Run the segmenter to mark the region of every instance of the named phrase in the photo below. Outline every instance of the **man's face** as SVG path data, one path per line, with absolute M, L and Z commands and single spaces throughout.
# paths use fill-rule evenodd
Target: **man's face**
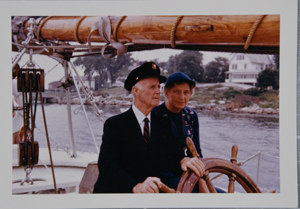
M 157 106 L 159 104 L 160 98 L 160 86 L 159 79 L 155 77 L 150 77 L 152 78 L 146 78 L 138 82 L 136 86 L 138 88 L 137 92 L 137 96 L 135 99 L 139 100 L 139 102 L 149 108 L 153 108 Z
M 190 87 L 188 83 L 184 83 L 177 85 L 176 83 L 173 88 L 166 90 L 165 91 L 165 95 L 167 99 L 167 106 L 170 111 L 176 113 L 178 112 L 186 106 L 192 93 Z

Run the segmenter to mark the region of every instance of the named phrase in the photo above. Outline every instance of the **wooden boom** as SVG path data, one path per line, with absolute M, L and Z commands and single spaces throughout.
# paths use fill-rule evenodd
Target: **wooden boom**
M 259 16 L 253 15 L 203 16 L 183 16 L 176 29 L 176 44 L 185 44 L 228 45 L 244 45 L 253 25 Z M 122 43 L 151 44 L 170 44 L 170 38 L 173 25 L 177 19 L 177 16 L 127 16 L 120 25 L 117 33 L 118 41 Z M 49 40 L 76 41 L 75 34 L 76 25 L 81 17 L 79 16 L 68 16 L 70 17 L 52 16 L 43 25 L 40 32 L 40 36 L 44 39 Z M 256 30 L 250 45 L 279 46 L 280 24 L 280 15 L 266 15 L 259 24 Z M 79 40 L 86 42 L 88 36 L 92 27 L 99 19 L 99 17 L 85 17 L 81 22 L 78 28 L 77 32 Z M 95 31 L 91 37 L 91 42 L 105 42 L 99 35 L 99 32 Z M 112 30 L 118 21 L 122 17 L 116 16 L 110 16 L 111 24 Z M 115 41 L 112 32 L 111 39 Z
M 279 53 L 280 33 L 280 15 L 198 15 L 196 16 L 109 16 L 110 41 L 124 43 L 132 43 L 137 46 L 148 46 L 149 49 L 160 48 L 192 49 L 210 51 L 210 46 L 213 52 L 215 47 L 219 51 L 230 51 L 236 49 L 239 51 L 247 52 L 248 46 L 255 54 L 255 46 L 260 50 L 267 46 L 271 53 Z M 98 29 L 91 33 L 93 25 L 100 20 L 100 16 L 51 16 L 42 18 L 38 25 L 37 35 L 39 40 L 56 41 L 60 41 L 86 43 L 89 35 L 91 32 L 90 42 L 106 42 L 100 35 Z M 130 46 L 128 51 L 134 51 L 145 50 L 145 47 L 141 47 L 130 50 Z M 28 32 L 29 23 L 25 22 L 24 33 Z

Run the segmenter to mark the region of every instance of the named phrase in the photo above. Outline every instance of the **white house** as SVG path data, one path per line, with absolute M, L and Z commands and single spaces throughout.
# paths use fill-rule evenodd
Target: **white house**
M 234 53 L 229 60 L 229 70 L 226 74 L 225 82 L 239 83 L 243 84 L 247 84 L 255 86 L 257 82 L 257 79 L 259 72 L 267 68 L 267 67 L 271 67 L 275 65 L 272 59 L 269 55 L 248 54 L 244 54 Z

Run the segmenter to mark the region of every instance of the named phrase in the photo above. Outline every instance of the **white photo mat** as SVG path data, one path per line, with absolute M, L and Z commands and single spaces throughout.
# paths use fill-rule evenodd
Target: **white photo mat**
M 250 208 L 259 207 L 285 208 L 290 207 L 294 208 L 298 207 L 297 164 L 297 109 L 296 105 L 297 85 L 297 0 L 230 0 L 190 1 L 169 1 L 164 1 L 62 1 L 0 1 L 1 31 L 1 76 L 2 80 L 0 90 L 2 99 L 0 111 L 1 119 L 1 143 L 0 150 L 2 162 L 1 167 L 1 177 L 0 198 L 1 204 L 7 208 L 189 208 L 244 207 Z M 280 117 L 279 121 L 280 147 L 280 193 L 274 194 L 151 194 L 121 194 L 57 195 L 11 195 L 11 178 L 12 174 L 11 161 L 11 135 L 12 131 L 11 122 L 11 33 L 11 16 L 49 16 L 62 15 L 66 16 L 81 15 L 173 15 L 245 15 L 280 14 Z

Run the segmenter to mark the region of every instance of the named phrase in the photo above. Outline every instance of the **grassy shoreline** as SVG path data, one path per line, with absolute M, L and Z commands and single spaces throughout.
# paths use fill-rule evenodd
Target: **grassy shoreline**
M 269 90 L 261 92 L 256 88 L 242 84 L 233 86 L 229 84 L 197 84 L 191 97 L 188 106 L 194 109 L 206 110 L 227 111 L 234 113 L 244 113 L 266 115 L 279 115 L 279 90 Z M 98 105 L 118 105 L 127 107 L 131 105 L 133 99 L 132 95 L 121 86 L 114 86 L 111 88 L 104 88 L 93 92 L 94 102 Z M 66 97 L 54 97 L 50 103 L 67 104 Z M 80 99 L 78 97 L 71 98 L 71 104 L 80 104 Z M 160 102 L 164 102 L 164 96 L 161 94 Z M 87 100 L 84 104 L 90 104 Z
M 225 85 L 221 84 L 215 84 L 215 85 L 195 87 L 194 92 L 189 101 L 194 101 L 198 104 L 212 104 L 210 103 L 223 104 L 234 103 L 235 107 L 243 108 L 244 107 L 249 107 L 256 104 L 261 108 L 268 108 L 279 109 L 279 90 L 268 90 L 264 92 L 261 92 L 256 88 L 243 89 Z M 122 87 L 115 87 L 108 89 L 101 89 L 95 92 L 95 96 L 101 96 L 105 100 L 119 100 L 132 101 L 127 91 Z M 161 101 L 164 101 L 164 95 L 161 96 Z

